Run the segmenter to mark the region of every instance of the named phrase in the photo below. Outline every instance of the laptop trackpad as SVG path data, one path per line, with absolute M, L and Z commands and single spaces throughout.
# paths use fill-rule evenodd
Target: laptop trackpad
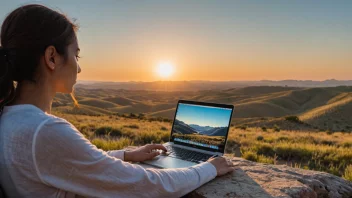
M 156 159 L 146 161 L 142 163 L 144 163 L 148 164 L 161 168 L 181 168 L 188 167 L 198 164 L 196 163 L 187 161 L 179 159 L 166 156 L 159 156 L 155 158 Z

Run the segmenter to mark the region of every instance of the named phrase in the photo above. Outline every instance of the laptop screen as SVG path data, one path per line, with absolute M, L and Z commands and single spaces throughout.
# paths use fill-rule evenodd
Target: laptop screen
M 189 146 L 196 147 L 203 149 L 212 151 L 223 152 L 225 145 L 231 119 L 233 108 L 229 108 L 209 106 L 195 104 L 179 103 L 176 112 L 171 135 L 171 141 L 177 144 L 181 144 Z

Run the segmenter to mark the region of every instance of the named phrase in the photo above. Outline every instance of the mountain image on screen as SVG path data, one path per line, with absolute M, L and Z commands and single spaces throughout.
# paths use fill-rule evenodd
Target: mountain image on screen
M 175 132 L 185 134 L 194 134 L 212 136 L 226 136 L 227 130 L 228 132 L 228 127 L 218 127 L 204 126 L 200 126 L 196 124 L 189 124 L 189 125 L 177 119 L 175 119 L 175 121 L 174 128 Z

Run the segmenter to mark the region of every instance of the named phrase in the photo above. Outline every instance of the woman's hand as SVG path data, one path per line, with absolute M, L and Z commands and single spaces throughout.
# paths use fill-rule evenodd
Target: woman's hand
M 226 174 L 235 170 L 235 167 L 233 163 L 230 159 L 226 159 L 225 157 L 215 157 L 217 158 L 212 157 L 206 161 L 211 162 L 209 163 L 213 164 L 217 171 L 217 176 L 221 176 Z
M 131 151 L 125 151 L 124 160 L 125 161 L 138 162 L 152 159 L 161 153 L 152 150 L 159 149 L 160 149 L 166 152 L 167 150 L 163 145 L 159 144 L 148 144 L 144 146 L 143 146 Z

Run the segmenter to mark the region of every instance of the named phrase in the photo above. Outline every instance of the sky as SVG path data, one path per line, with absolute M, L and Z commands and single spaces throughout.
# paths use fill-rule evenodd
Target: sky
M 183 104 L 180 103 L 177 110 L 176 119 L 177 119 L 186 123 L 187 124 L 196 124 L 200 126 L 222 127 L 228 127 L 231 115 L 231 109 L 208 107 L 207 107 L 195 105 Z
M 352 1 L 300 0 L 291 1 L 277 0 L 245 0 L 241 1 L 231 0 L 151 0 L 147 1 L 111 0 L 73 0 L 41 1 L 1 0 L 0 19 L 1 23 L 9 12 L 21 5 L 33 3 L 39 3 L 66 14 L 70 19 L 74 19 L 80 26 L 78 37 L 82 57 L 79 61 L 82 71 L 78 76 L 78 80 L 117 81 L 150 81 L 169 80 L 173 81 L 196 80 L 226 81 L 261 80 L 283 80 L 287 79 L 306 80 L 323 80 L 327 79 L 352 80 Z M 159 63 L 166 61 L 173 65 L 175 71 L 169 78 L 164 78 L 157 74 L 156 69 Z

